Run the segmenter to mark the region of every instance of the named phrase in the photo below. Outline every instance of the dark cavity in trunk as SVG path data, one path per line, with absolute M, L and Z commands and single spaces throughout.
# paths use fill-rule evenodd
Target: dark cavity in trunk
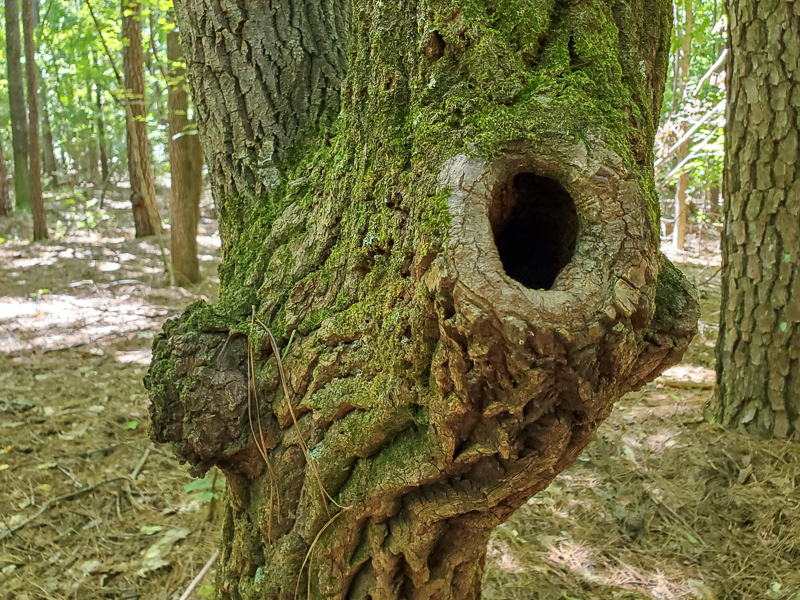
M 578 219 L 574 201 L 568 192 L 555 180 L 528 172 L 522 172 L 510 179 L 494 200 L 490 214 L 495 242 L 506 274 L 530 289 L 551 289 L 559 273 L 569 262 L 574 254 L 578 233 Z

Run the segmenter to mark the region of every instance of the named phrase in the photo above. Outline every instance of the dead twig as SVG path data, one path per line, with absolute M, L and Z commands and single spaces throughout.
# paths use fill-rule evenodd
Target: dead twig
M 14 534 L 46 512 L 53 505 L 63 501 L 72 499 L 79 496 L 92 491 L 104 485 L 120 480 L 129 479 L 124 476 L 116 476 L 97 483 L 54 498 L 43 504 L 37 512 L 15 526 L 0 534 L 0 542 Z
M 260 419 L 260 409 L 257 396 L 255 377 L 255 367 L 252 349 L 248 341 L 247 389 L 248 411 L 248 417 L 251 431 L 258 450 L 266 464 L 270 478 L 270 495 L 268 521 L 268 543 L 272 544 L 272 526 L 273 506 L 277 509 L 279 523 L 280 521 L 280 498 L 277 486 L 277 479 L 269 459 Z M 259 435 L 257 436 L 253 424 L 251 398 L 251 389 L 254 402 Z M 255 310 L 253 306 L 253 320 L 255 320 Z M 224 344 L 227 345 L 230 336 Z
M 201 570 L 193 580 L 181 596 L 179 600 L 188 600 L 191 594 L 207 573 L 219 556 L 219 551 L 216 550 Z
M 712 390 L 717 385 L 713 382 L 698 382 L 690 381 L 668 380 L 660 377 L 656 378 L 655 382 L 664 386 L 678 389 L 695 390 Z
M 286 374 L 280 352 L 273 334 L 265 324 L 255 316 L 255 307 L 253 307 L 253 319 L 261 326 L 268 336 L 273 354 L 276 359 L 281 383 L 285 398 L 299 441 L 301 448 L 318 484 L 322 498 L 322 503 L 327 515 L 330 519 L 331 514 L 327 505 L 326 498 L 333 504 L 342 509 L 347 509 L 352 507 L 341 505 L 329 494 L 324 486 L 318 469 L 316 463 L 310 455 L 306 442 L 298 423 L 292 404 L 292 399 L 287 382 L 288 378 Z
M 82 458 L 87 458 L 92 455 L 96 453 L 103 453 L 116 448 L 129 442 L 122 442 L 120 443 L 115 443 L 105 447 L 93 449 L 89 449 L 77 452 L 76 455 Z
M 135 481 L 147 460 L 153 448 L 152 442 L 146 449 L 143 454 L 141 458 L 135 468 L 132 472 L 130 476 L 131 480 Z

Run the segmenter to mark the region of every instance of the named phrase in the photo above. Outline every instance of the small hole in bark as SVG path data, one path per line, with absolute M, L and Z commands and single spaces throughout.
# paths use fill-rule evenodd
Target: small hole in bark
M 437 31 L 433 31 L 428 34 L 428 39 L 423 47 L 423 51 L 429 60 L 434 62 L 444 56 L 446 44 L 441 34 Z
M 490 215 L 495 242 L 506 274 L 531 289 L 551 289 L 559 273 L 570 261 L 574 253 L 578 231 L 578 217 L 573 198 L 557 181 L 525 171 L 513 177 L 501 190 L 492 203 Z

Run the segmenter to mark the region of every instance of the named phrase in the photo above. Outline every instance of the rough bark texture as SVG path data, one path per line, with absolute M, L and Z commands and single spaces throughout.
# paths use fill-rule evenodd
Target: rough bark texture
M 2 141 L 0 141 L 0 216 L 11 216 L 13 213 L 13 204 L 9 192 L 6 165 L 2 147 Z
M 717 349 L 719 396 L 711 409 L 712 417 L 725 425 L 768 436 L 786 436 L 800 429 L 800 235 L 800 171 L 797 167 L 800 103 L 800 4 L 772 1 L 736 0 L 728 3 L 731 47 L 725 169 L 725 229 L 723 237 L 723 292 L 719 343 Z
M 218 585 L 222 599 L 299 598 L 470 600 L 479 597 L 486 542 L 493 528 L 576 459 L 616 400 L 679 359 L 694 333 L 698 308 L 687 281 L 657 252 L 658 201 L 653 188 L 652 150 L 667 66 L 672 8 L 668 1 L 373 2 L 366 0 L 182 0 L 176 7 L 223 236 L 222 292 L 220 305 L 194 304 L 157 337 L 148 379 L 154 436 L 201 471 L 216 463 L 229 481 Z M 280 364 L 264 327 L 268 327 L 284 360 Z
M 34 25 L 34 16 L 32 0 L 22 0 L 22 9 L 26 66 L 27 93 L 29 120 L 28 126 L 29 142 L 29 178 L 30 198 L 33 220 L 33 237 L 34 241 L 44 240 L 48 237 L 43 198 L 40 143 L 39 139 L 38 76 L 35 60 Z
M 677 62 L 678 102 L 682 102 L 685 95 L 690 76 L 693 16 L 692 11 L 692 0 L 684 0 L 684 13 L 685 17 L 680 58 Z M 689 171 L 685 170 L 679 177 L 677 182 L 674 209 L 673 245 L 676 249 L 682 250 L 685 245 L 688 212 L 687 201 L 687 195 L 689 184 Z M 679 164 L 688 157 L 691 140 L 689 137 L 679 148 L 677 152 L 677 163 Z M 684 121 L 680 137 L 684 136 L 692 126 Z
M 27 209 L 31 208 L 30 197 L 28 167 L 28 145 L 27 112 L 25 104 L 24 83 L 21 64 L 21 54 L 20 13 L 18 0 L 5 0 L 6 40 L 8 79 L 8 87 L 14 162 L 14 177 L 15 203 L 18 208 Z
M 144 60 L 142 47 L 141 22 L 141 3 L 137 0 L 122 0 L 122 38 L 129 40 L 123 49 L 123 68 L 127 96 L 133 119 L 133 127 L 128 126 L 126 130 L 128 167 L 131 186 L 131 200 L 135 226 L 136 238 L 154 235 L 160 223 L 145 199 L 149 197 L 155 201 L 155 189 L 152 175 L 150 147 L 147 135 L 147 112 L 144 100 Z M 137 144 L 138 153 L 133 150 L 133 143 Z M 136 168 L 135 162 L 138 157 L 140 168 Z M 136 134 L 131 136 L 131 128 Z
M 173 271 L 178 285 L 184 285 L 198 282 L 200 278 L 197 250 L 197 233 L 200 197 L 202 189 L 202 152 L 194 121 L 189 119 L 189 90 L 178 33 L 174 31 L 167 35 L 167 52 L 171 67 L 168 91 L 169 129 L 170 137 L 169 147 L 171 171 L 171 199 L 170 210 L 171 248 Z

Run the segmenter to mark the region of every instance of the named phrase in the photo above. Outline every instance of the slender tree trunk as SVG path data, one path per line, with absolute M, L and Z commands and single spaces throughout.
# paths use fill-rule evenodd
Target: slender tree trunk
M 105 122 L 104 115 L 104 105 L 102 99 L 102 92 L 99 86 L 95 84 L 95 93 L 97 108 L 96 126 L 97 130 L 100 164 L 102 180 L 105 185 L 109 178 L 109 170 Z
M 800 70 L 786 62 L 785 56 L 800 53 L 800 15 L 792 3 L 760 3 L 753 0 L 728 0 L 731 54 L 728 70 L 728 101 L 724 193 L 723 276 L 720 333 L 717 349 L 719 395 L 708 411 L 708 417 L 726 426 L 740 428 L 757 435 L 783 437 L 800 431 L 800 193 L 800 171 L 797 167 L 800 97 L 786 92 L 800 85 Z
M 141 5 L 139 0 L 122 0 L 122 37 L 128 41 L 123 50 L 123 66 L 126 90 L 130 103 L 133 120 L 134 139 L 130 133 L 131 126 L 127 127 L 128 166 L 131 188 L 131 199 L 136 233 L 136 237 L 153 236 L 160 225 L 146 201 L 146 194 L 155 201 L 155 189 L 152 175 L 150 146 L 147 136 L 147 113 L 144 100 L 144 81 L 141 15 Z M 135 165 L 136 154 L 133 149 L 133 143 L 138 147 L 139 169 Z
M 709 191 L 710 206 L 709 210 L 710 214 L 716 215 L 720 215 L 720 189 L 718 185 L 713 185 Z
M 229 477 L 218 578 L 218 598 L 394 600 L 473 600 L 479 597 L 486 542 L 491 530 L 577 458 L 617 399 L 680 359 L 696 327 L 697 305 L 686 279 L 658 251 L 658 202 L 653 183 L 653 142 L 664 91 L 672 14 L 669 1 L 635 0 L 610 6 L 605 0 L 560 3 L 513 0 L 488 7 L 469 1 L 382 3 L 360 0 L 186 0 L 175 3 L 225 250 L 220 305 L 194 304 L 157 337 L 148 380 L 154 436 L 201 472 L 217 463 Z
M 197 251 L 197 233 L 200 197 L 202 189 L 202 152 L 194 121 L 189 119 L 189 93 L 183 57 L 177 30 L 167 35 L 167 55 L 171 66 L 169 76 L 168 99 L 170 140 L 169 145 L 171 172 L 171 200 L 170 209 L 172 262 L 176 281 L 179 285 L 198 282 L 200 278 Z
M 57 177 L 56 172 L 57 166 L 55 156 L 54 145 L 46 94 L 43 88 L 40 92 L 40 96 L 42 111 L 42 122 L 43 156 L 43 170 L 50 178 L 52 185 L 57 185 Z
M 90 124 L 89 134 L 87 142 L 87 152 L 86 152 L 88 167 L 88 174 L 89 180 L 95 184 L 98 183 L 98 150 L 100 133 L 98 129 L 95 137 L 91 133 L 92 128 Z M 87 98 L 92 99 L 93 84 L 90 80 L 86 80 L 86 88 Z
M 43 142 L 42 157 L 43 172 L 49 176 L 52 185 L 57 186 L 55 153 L 51 128 L 47 97 L 47 91 L 45 84 L 44 77 L 41 76 L 44 71 L 39 71 L 39 102 L 41 109 L 41 124 L 42 128 L 41 137 Z M 39 7 L 38 0 L 33 0 L 34 31 L 39 25 Z
M 34 28 L 34 16 L 32 0 L 22 0 L 23 23 L 26 64 L 27 94 L 29 110 L 29 121 L 28 126 L 30 167 L 29 172 L 31 205 L 33 216 L 33 236 L 34 242 L 48 238 L 45 212 L 43 203 L 41 157 L 39 139 L 39 122 L 37 70 L 35 59 Z
M 2 147 L 2 142 L 0 139 L 0 217 L 5 217 L 13 215 L 13 204 L 9 193 L 7 172 L 5 160 Z
M 685 99 L 686 91 L 690 76 L 692 31 L 693 20 L 692 7 L 692 0 L 684 0 L 684 9 L 685 17 L 681 55 L 678 65 L 678 101 L 679 105 Z M 687 224 L 687 195 L 689 184 L 689 171 L 685 170 L 679 176 L 676 191 L 674 211 L 673 246 L 680 250 L 684 249 Z M 676 163 L 680 164 L 688 155 L 691 142 L 691 137 L 678 147 Z M 681 138 L 691 128 L 691 124 L 685 121 L 682 127 Z
M 21 62 L 20 14 L 18 0 L 5 0 L 6 40 L 9 102 L 11 119 L 14 162 L 14 177 L 15 203 L 17 208 L 31 209 L 28 168 L 28 143 L 27 112 L 25 104 L 24 85 Z

